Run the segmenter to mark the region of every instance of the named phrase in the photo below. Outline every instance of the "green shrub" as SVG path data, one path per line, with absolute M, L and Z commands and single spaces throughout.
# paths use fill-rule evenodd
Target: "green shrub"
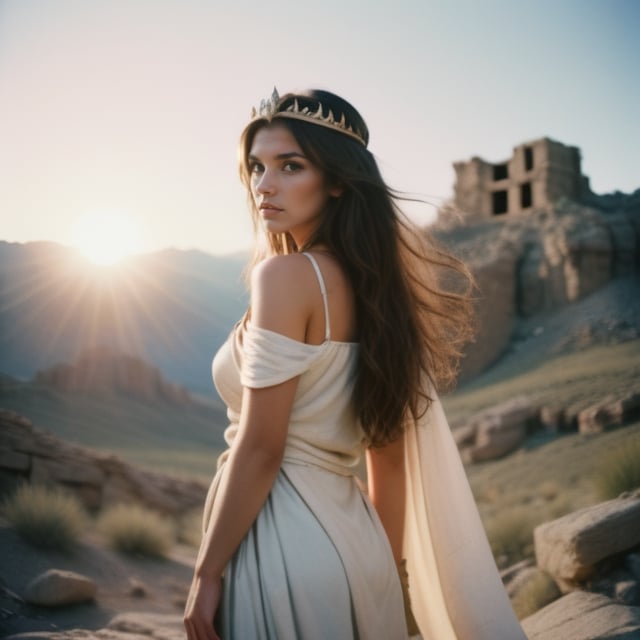
M 87 522 L 87 516 L 81 504 L 75 497 L 64 492 L 60 489 L 37 485 L 24 484 L 18 488 L 14 495 L 7 499 L 3 505 L 4 514 L 21 536 L 33 545 L 41 548 L 66 550 L 76 544 Z
M 553 580 L 546 572 L 539 571 L 519 589 L 511 601 L 514 610 L 518 618 L 522 619 L 534 613 L 543 607 L 555 600 L 561 595 L 557 586 Z
M 172 522 L 167 518 L 151 510 L 137 505 L 125 504 L 119 504 L 105 510 L 98 519 L 97 524 L 98 529 L 105 537 L 108 543 L 114 548 L 123 552 L 153 557 L 162 557 L 167 555 L 175 540 L 175 534 Z
M 501 510 L 488 519 L 486 526 L 487 535 L 492 551 L 497 563 L 501 566 L 506 566 L 533 554 L 533 537 L 532 533 L 534 525 L 529 508 L 518 506 L 513 508 Z
M 627 491 L 640 488 L 640 438 L 628 441 L 622 446 L 615 449 L 605 456 L 597 468 L 595 476 L 596 489 L 600 499 L 605 500 L 612 499 Z

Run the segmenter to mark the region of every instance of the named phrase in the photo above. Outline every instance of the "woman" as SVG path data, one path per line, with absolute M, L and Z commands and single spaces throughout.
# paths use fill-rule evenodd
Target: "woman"
M 249 192 L 254 221 L 260 235 L 250 279 L 251 307 L 214 359 L 213 372 L 217 389 L 228 407 L 229 426 L 224 435 L 230 447 L 222 456 L 204 508 L 204 534 L 184 617 L 189 639 L 400 639 L 417 630 L 411 613 L 404 559 L 411 579 L 411 602 L 421 633 L 430 640 L 467 639 L 513 640 L 524 637 L 510 607 L 494 565 L 463 470 L 433 388 L 452 379 L 459 347 L 469 332 L 468 300 L 464 294 L 447 292 L 439 285 L 439 268 L 464 275 L 461 264 L 431 247 L 403 221 L 368 148 L 368 130 L 357 110 L 336 95 L 319 90 L 280 97 L 275 93 L 255 111 L 240 140 L 240 173 Z M 354 472 L 363 452 L 367 461 L 368 497 L 359 488 Z

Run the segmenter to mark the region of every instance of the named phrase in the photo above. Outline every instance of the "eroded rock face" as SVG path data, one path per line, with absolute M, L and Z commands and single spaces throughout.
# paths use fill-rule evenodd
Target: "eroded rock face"
M 522 626 L 529 640 L 595 640 L 603 638 L 631 638 L 640 637 L 640 608 L 625 606 L 603 595 L 577 591 L 557 600 L 522 621 Z
M 599 562 L 617 554 L 631 550 L 640 543 L 640 489 L 633 494 L 598 504 L 575 512 L 553 521 L 538 526 L 534 531 L 535 552 L 538 566 L 552 575 L 557 584 L 563 592 L 571 591 L 593 575 Z
M 115 456 L 64 442 L 44 431 L 38 429 L 29 421 L 13 412 L 0 410 L 0 485 L 4 491 L 9 491 L 19 480 L 49 485 L 58 485 L 75 494 L 88 509 L 95 510 L 122 502 L 127 503 L 138 503 L 174 517 L 194 508 L 202 508 L 208 485 L 196 480 L 185 480 L 135 467 Z
M 464 259 L 475 275 L 478 285 L 477 315 L 479 331 L 476 341 L 466 348 L 466 356 L 462 363 L 462 375 L 468 378 L 481 371 L 496 360 L 508 345 L 517 320 L 562 307 L 577 301 L 600 289 L 614 278 L 634 273 L 640 264 L 640 195 L 618 210 L 604 210 L 596 200 L 589 206 L 564 199 L 526 214 L 438 232 L 441 241 Z
M 27 586 L 24 594 L 25 600 L 31 604 L 54 607 L 62 606 L 84 602 L 91 600 L 95 597 L 97 590 L 95 582 L 89 578 L 75 572 L 50 569 L 37 577 Z

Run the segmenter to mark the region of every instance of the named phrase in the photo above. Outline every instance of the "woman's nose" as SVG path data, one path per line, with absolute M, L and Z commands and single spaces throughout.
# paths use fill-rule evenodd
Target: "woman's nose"
M 273 193 L 275 186 L 273 178 L 271 172 L 264 171 L 257 182 L 255 187 L 257 192 L 261 194 Z

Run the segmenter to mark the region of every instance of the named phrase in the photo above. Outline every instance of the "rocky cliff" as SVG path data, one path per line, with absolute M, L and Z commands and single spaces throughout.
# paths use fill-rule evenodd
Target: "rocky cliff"
M 498 358 L 510 342 L 519 322 L 576 302 L 601 288 L 612 280 L 638 271 L 640 264 L 640 190 L 630 196 L 597 200 L 590 206 L 563 199 L 551 206 L 538 209 L 528 214 L 505 218 L 499 218 L 477 225 L 435 230 L 439 239 L 470 265 L 477 279 L 479 292 L 477 307 L 479 332 L 475 343 L 469 347 L 463 366 L 463 375 L 468 378 L 483 370 Z M 635 329 L 635 338 L 640 332 L 639 324 Z

